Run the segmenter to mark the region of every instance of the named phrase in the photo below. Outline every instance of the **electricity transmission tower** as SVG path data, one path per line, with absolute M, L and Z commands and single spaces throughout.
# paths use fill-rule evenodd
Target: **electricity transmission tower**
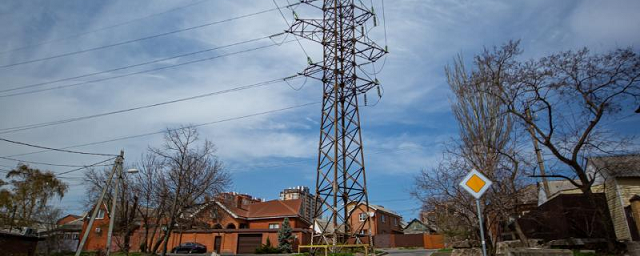
M 300 19 L 294 11 L 295 20 L 287 32 L 299 37 L 319 43 L 323 46 L 323 61 L 315 63 L 308 57 L 309 65 L 301 74 L 322 81 L 323 89 L 321 122 L 316 184 L 316 208 L 314 214 L 314 226 L 321 231 L 313 235 L 312 244 L 331 245 L 333 251 L 340 250 L 337 245 L 359 243 L 367 243 L 372 245 L 370 215 L 366 214 L 365 221 L 360 222 L 357 216 L 352 216 L 357 208 L 369 211 L 364 158 L 358 102 L 358 98 L 363 95 L 366 103 L 366 92 L 375 87 L 380 90 L 378 80 L 365 73 L 363 68 L 374 63 L 387 53 L 386 49 L 379 46 L 368 37 L 368 27 L 378 25 L 373 7 L 366 7 L 361 1 L 347 0 L 303 0 L 302 2 L 323 13 L 321 19 Z

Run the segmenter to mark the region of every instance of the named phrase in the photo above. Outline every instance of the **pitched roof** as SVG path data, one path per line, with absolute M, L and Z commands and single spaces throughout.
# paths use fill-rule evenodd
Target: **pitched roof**
M 301 216 L 300 212 L 302 208 L 302 199 L 296 199 L 292 200 L 274 200 L 270 201 L 253 203 L 248 205 L 246 210 L 244 209 L 238 208 L 231 205 L 216 201 L 216 204 L 229 213 L 235 218 L 252 219 L 287 217 L 297 217 Z
M 628 155 L 621 155 L 607 156 L 595 157 L 589 158 L 589 162 L 592 166 L 596 168 L 596 171 L 600 171 L 607 176 L 619 178 L 617 177 L 640 177 L 640 154 L 630 154 Z
M 382 211 L 396 216 L 400 217 L 400 215 L 394 211 L 384 207 L 380 205 L 378 205 L 370 204 L 369 207 L 375 210 Z
M 613 177 L 640 177 L 640 154 L 630 154 L 628 155 L 617 155 L 611 156 L 595 157 L 589 158 L 589 162 L 595 167 L 597 171 L 602 171 L 605 175 Z
M 302 203 L 302 199 L 295 199 L 293 200 L 275 200 L 269 201 L 250 204 L 248 208 L 248 218 L 264 218 L 275 217 L 296 216 L 300 216 L 300 211 Z

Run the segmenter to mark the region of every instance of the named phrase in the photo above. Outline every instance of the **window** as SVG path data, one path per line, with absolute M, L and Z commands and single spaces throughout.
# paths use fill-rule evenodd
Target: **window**
M 394 225 L 397 226 L 398 224 L 398 218 L 393 218 L 394 220 Z
M 279 229 L 279 227 L 280 227 L 278 223 L 270 223 L 269 225 L 269 229 Z
M 381 222 L 384 223 L 385 223 L 385 215 L 383 214 L 379 215 L 381 216 Z
M 103 209 L 99 209 L 96 216 L 96 219 L 103 219 L 105 215 L 105 211 Z
M 359 216 L 359 220 L 360 222 L 364 222 L 367 218 L 366 213 L 360 213 Z

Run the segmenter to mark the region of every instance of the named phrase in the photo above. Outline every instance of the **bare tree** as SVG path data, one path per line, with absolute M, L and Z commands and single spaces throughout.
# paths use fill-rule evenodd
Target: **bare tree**
M 132 234 L 138 228 L 134 221 L 139 203 L 137 193 L 133 189 L 135 186 L 133 177 L 123 172 L 122 183 L 112 183 L 107 189 L 104 202 L 112 202 L 112 198 L 116 196 L 117 210 L 115 216 L 108 216 L 115 219 L 114 224 L 113 240 L 121 251 L 127 252 L 131 249 L 129 244 Z M 108 167 L 103 169 L 89 169 L 89 171 L 85 172 L 83 180 L 87 183 L 86 190 L 87 197 L 85 203 L 87 207 L 92 208 L 106 183 L 108 177 L 111 170 Z M 114 184 L 120 188 L 117 196 L 113 192 Z
M 487 90 L 501 101 L 506 111 L 524 127 L 532 130 L 531 137 L 544 148 L 545 152 L 553 157 L 552 164 L 563 165 L 568 168 L 557 168 L 545 177 L 565 179 L 581 190 L 600 215 L 599 220 L 603 220 L 606 213 L 596 202 L 592 194 L 591 188 L 599 173 L 587 173 L 586 158 L 590 156 L 620 152 L 628 147 L 631 138 L 611 133 L 603 125 L 607 122 L 614 122 L 633 112 L 640 99 L 640 56 L 630 49 L 619 49 L 603 54 L 590 54 L 588 49 L 562 52 L 538 59 L 524 62 L 515 59 L 521 52 L 517 42 L 509 42 L 501 47 L 485 51 L 474 59 L 476 63 L 480 63 L 484 69 L 477 71 L 492 81 L 492 88 Z M 615 240 L 609 226 L 605 224 L 609 241 Z M 609 243 L 610 249 L 614 243 Z
M 169 222 L 163 240 L 162 256 L 166 254 L 168 241 L 172 231 L 177 222 L 177 218 L 188 208 L 204 202 L 205 197 L 212 197 L 223 191 L 230 183 L 230 177 L 223 167 L 222 163 L 215 154 L 216 150 L 214 144 L 207 140 L 198 146 L 198 131 L 193 127 L 187 126 L 180 129 L 167 129 L 164 146 L 160 148 L 150 148 L 150 152 L 157 155 L 164 162 L 163 169 L 168 195 L 170 199 L 170 208 L 168 214 Z
M 139 206 L 137 211 L 142 220 L 142 224 L 144 228 L 144 238 L 140 250 L 143 252 L 150 252 L 161 221 L 165 216 L 167 202 L 165 192 L 167 190 L 162 187 L 163 175 L 161 172 L 163 163 L 156 154 L 143 154 L 138 165 L 139 173 L 133 177 L 133 190 L 139 197 Z M 150 234 L 150 228 L 153 228 Z
M 417 179 L 415 195 L 423 199 L 423 203 L 433 211 L 439 208 L 444 210 L 440 212 L 450 217 L 441 216 L 442 224 L 449 226 L 450 232 L 459 233 L 460 227 L 450 225 L 453 218 L 457 223 L 476 228 L 478 234 L 477 217 L 473 198 L 459 188 L 458 183 L 469 170 L 478 169 L 495 183 L 481 200 L 484 206 L 482 215 L 490 241 L 488 249 L 493 250 L 500 234 L 498 225 L 502 225 L 517 213 L 517 206 L 523 202 L 519 199 L 524 187 L 524 170 L 530 168 L 528 159 L 520 154 L 518 134 L 511 116 L 506 113 L 505 107 L 499 98 L 492 91 L 495 78 L 487 76 L 481 71 L 487 68 L 483 63 L 475 61 L 472 72 L 467 71 L 461 57 L 456 57 L 453 65 L 445 68 L 449 85 L 455 97 L 452 101 L 451 107 L 459 127 L 459 140 L 447 147 L 444 159 L 436 169 L 422 172 Z M 516 221 L 516 233 L 524 245 L 528 244 L 527 239 Z
M 41 247 L 39 242 L 38 250 L 39 250 L 46 255 L 50 255 L 56 252 L 59 252 L 64 249 L 63 244 L 63 235 L 56 232 L 58 227 L 57 222 L 62 216 L 62 210 L 54 206 L 50 205 L 37 212 L 35 217 L 38 223 L 44 228 L 45 237 Z
M 623 149 L 628 145 L 629 139 L 610 133 L 602 126 L 603 122 L 619 120 L 626 113 L 632 114 L 634 107 L 640 100 L 640 57 L 630 49 L 620 49 L 604 54 L 590 54 L 588 49 L 563 52 L 527 62 L 519 62 L 514 58 L 521 52 L 517 42 L 510 42 L 499 48 L 485 52 L 476 58 L 477 62 L 484 63 L 486 69 L 481 71 L 491 77 L 496 77 L 491 93 L 498 97 L 511 115 L 525 125 L 532 127 L 534 131 L 534 138 L 557 160 L 571 169 L 569 173 L 552 173 L 549 177 L 566 179 L 585 193 L 591 193 L 590 189 L 595 179 L 595 175 L 587 175 L 584 158 L 589 155 L 608 154 Z

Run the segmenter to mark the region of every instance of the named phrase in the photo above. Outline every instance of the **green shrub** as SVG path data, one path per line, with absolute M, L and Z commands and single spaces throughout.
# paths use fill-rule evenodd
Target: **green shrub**
M 573 255 L 576 256 L 596 256 L 596 253 L 588 252 L 581 252 L 578 250 L 573 250 Z
M 258 254 L 276 254 L 281 253 L 281 250 L 272 246 L 272 245 L 269 238 L 267 237 L 266 243 L 255 249 L 255 253 Z

